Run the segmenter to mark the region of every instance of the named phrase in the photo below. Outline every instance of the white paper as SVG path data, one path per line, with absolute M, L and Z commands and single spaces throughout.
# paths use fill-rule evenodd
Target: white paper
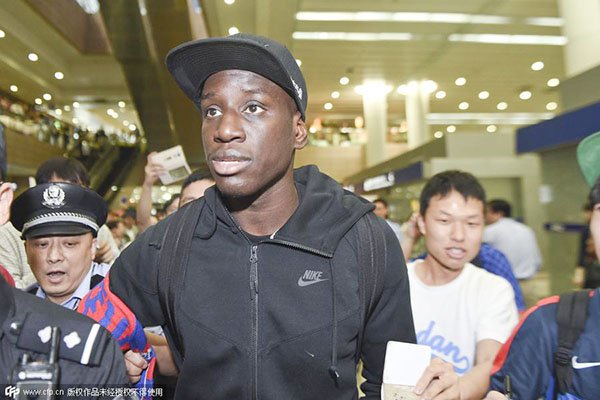
M 184 153 L 182 147 L 179 145 L 153 155 L 152 160 L 154 162 L 162 165 L 167 171 L 159 176 L 162 184 L 166 185 L 184 179 L 191 174 L 191 170 L 188 164 Z
M 386 350 L 383 379 L 383 384 L 391 384 L 411 386 L 415 386 L 417 382 L 425 370 L 429 366 L 431 359 L 431 348 L 428 346 L 401 342 L 389 341 Z

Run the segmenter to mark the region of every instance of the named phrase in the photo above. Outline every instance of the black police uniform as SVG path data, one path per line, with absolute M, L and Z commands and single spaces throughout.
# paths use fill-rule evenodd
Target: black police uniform
M 58 389 L 64 389 L 64 396 L 57 396 L 56 399 L 90 398 L 84 395 L 77 396 L 73 390 L 77 388 L 106 388 L 129 387 L 122 353 L 116 341 L 111 337 L 110 333 L 90 319 L 77 313 L 13 288 L 0 277 L 0 399 L 5 393 L 6 386 L 14 385 L 10 378 L 11 373 L 19 361 L 20 356 L 24 353 L 29 353 L 32 360 L 48 360 L 49 342 L 42 343 L 44 335 L 40 333 L 48 326 L 57 326 L 61 328 L 60 349 L 58 354 L 60 373 Z

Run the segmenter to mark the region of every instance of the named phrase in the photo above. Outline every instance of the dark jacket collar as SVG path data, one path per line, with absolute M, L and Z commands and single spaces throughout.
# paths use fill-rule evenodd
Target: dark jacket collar
M 17 289 L 14 289 L 6 282 L 2 276 L 0 276 L 0 337 L 2 337 L 3 333 L 2 327 L 9 316 L 14 314 L 14 297 L 11 291 Z

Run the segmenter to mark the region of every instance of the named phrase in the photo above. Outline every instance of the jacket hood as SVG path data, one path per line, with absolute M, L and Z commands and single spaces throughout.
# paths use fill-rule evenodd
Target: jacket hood
M 340 184 L 328 176 L 320 172 L 316 166 L 310 165 L 294 170 L 294 179 L 299 197 L 299 205 L 288 221 L 271 238 L 293 243 L 331 257 L 343 237 L 362 216 L 374 209 L 374 205 L 368 201 L 342 188 Z M 205 192 L 205 198 L 207 209 L 200 219 L 197 234 L 201 237 L 208 238 L 214 233 L 217 219 L 230 226 L 234 223 L 229 216 L 214 185 Z

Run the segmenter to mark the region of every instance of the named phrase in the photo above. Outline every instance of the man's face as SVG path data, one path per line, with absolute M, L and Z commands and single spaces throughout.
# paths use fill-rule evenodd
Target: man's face
M 379 217 L 383 219 L 387 219 L 388 215 L 388 209 L 383 202 L 375 202 L 375 208 L 374 213 Z
M 276 84 L 257 74 L 248 71 L 234 70 L 225 70 L 210 76 L 205 83 L 202 94 L 201 107 L 203 121 L 202 128 L 202 138 L 208 164 L 211 172 L 221 193 L 228 197 L 245 197 L 260 194 L 280 182 L 285 175 L 292 176 L 293 154 L 295 149 L 301 149 L 306 143 L 306 127 L 290 96 Z
M 590 222 L 590 232 L 594 242 L 594 245 L 597 257 L 600 257 L 600 203 L 596 203 L 592 209 L 592 214 Z
M 127 229 L 130 229 L 135 225 L 136 221 L 132 216 L 125 216 L 123 219 L 123 221 Z
M 195 181 L 188 185 L 181 193 L 179 204 L 179 208 L 190 202 L 203 196 L 205 191 L 211 186 L 215 184 L 214 180 L 208 179 L 200 179 L 202 180 Z
M 431 198 L 424 217 L 420 215 L 418 219 L 419 228 L 426 237 L 427 257 L 430 261 L 448 270 L 457 271 L 461 270 L 465 263 L 471 261 L 477 254 L 481 245 L 484 226 L 484 206 L 483 202 L 472 197 L 466 199 L 459 193 L 453 190 L 444 197 L 438 195 Z
M 37 281 L 50 300 L 59 305 L 70 298 L 89 271 L 96 251 L 96 240 L 90 232 L 82 235 L 72 236 L 52 236 L 26 239 L 25 248 L 29 264 Z

